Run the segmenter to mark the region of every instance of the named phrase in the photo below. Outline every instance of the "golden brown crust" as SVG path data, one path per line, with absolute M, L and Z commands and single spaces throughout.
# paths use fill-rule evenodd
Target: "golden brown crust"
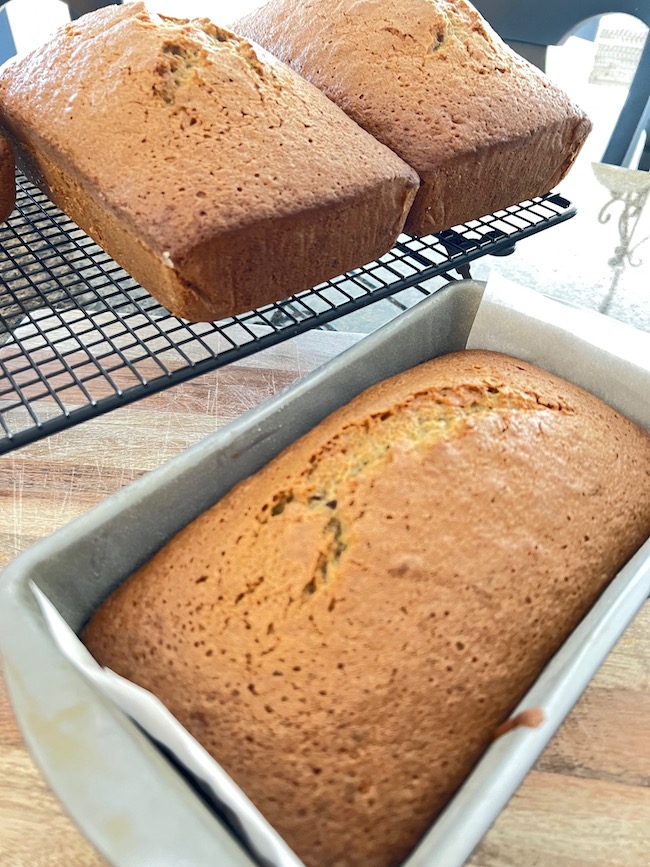
M 462 0 L 304 0 L 273 0 L 233 24 L 236 31 L 256 41 L 315 84 L 355 120 L 414 167 L 423 181 L 406 228 L 416 234 L 438 231 L 550 191 L 568 171 L 591 127 L 585 115 L 544 75 L 508 48 L 472 6 Z
M 15 164 L 13 151 L 9 143 L 4 137 L 0 136 L 0 222 L 5 221 L 9 217 L 15 206 Z
M 404 223 L 418 184 L 416 172 L 355 124 L 318 91 L 270 55 L 204 19 L 180 20 L 150 15 L 141 2 L 103 8 L 61 29 L 50 42 L 8 67 L 0 78 L 0 123 L 15 144 L 21 166 L 83 228 L 175 314 L 191 319 L 214 319 L 280 299 L 377 258 L 392 246 Z
M 190 525 L 102 605 L 83 635 L 97 659 L 154 691 L 230 773 L 308 865 L 398 865 L 452 795 L 543 666 L 619 568 L 650 533 L 650 437 L 590 395 L 530 365 L 492 353 L 468 352 L 444 357 L 374 387 L 331 416 Z

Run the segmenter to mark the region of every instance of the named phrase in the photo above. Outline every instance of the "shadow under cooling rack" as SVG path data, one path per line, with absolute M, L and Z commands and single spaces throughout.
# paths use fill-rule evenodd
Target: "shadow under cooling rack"
M 485 254 L 503 255 L 511 251 L 517 241 L 573 216 L 575 209 L 561 196 L 549 194 L 445 232 L 423 238 L 401 236 L 396 247 L 378 261 L 275 304 L 214 323 L 191 324 L 172 316 L 132 279 L 81 230 L 23 177 L 18 175 L 17 209 L 0 231 L 0 454 L 227 364 L 409 288 L 425 297 L 441 286 L 434 278 L 448 280 L 469 276 L 468 263 Z

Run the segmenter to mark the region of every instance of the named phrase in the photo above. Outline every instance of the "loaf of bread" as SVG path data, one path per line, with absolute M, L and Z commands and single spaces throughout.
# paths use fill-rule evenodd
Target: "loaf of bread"
M 150 14 L 140 2 L 103 8 L 63 27 L 48 43 L 7 67 L 0 77 L 0 125 L 14 143 L 20 166 L 52 199 L 170 311 L 191 320 L 212 320 L 275 301 L 379 257 L 390 248 L 401 230 L 419 181 L 413 169 L 360 128 L 318 90 L 267 53 L 204 19 L 180 20 Z
M 379 867 L 401 863 L 474 766 L 502 723 L 611 578 L 650 534 L 650 436 L 589 394 L 525 363 L 497 354 L 470 351 L 440 358 L 375 386 L 329 417 L 187 527 L 101 605 L 82 634 L 97 660 L 153 691 L 235 779 L 309 867 L 325 865 Z
M 445 229 L 550 191 L 567 173 L 591 127 L 585 115 L 542 73 L 510 49 L 466 0 L 289 0 L 273 0 L 232 25 L 239 33 L 260 43 L 318 87 L 360 124 L 417 170 L 422 184 L 407 222 L 407 231 L 421 235 Z
M 0 135 L 0 222 L 5 221 L 9 217 L 15 206 L 15 164 L 13 151 L 9 143 L 4 137 Z

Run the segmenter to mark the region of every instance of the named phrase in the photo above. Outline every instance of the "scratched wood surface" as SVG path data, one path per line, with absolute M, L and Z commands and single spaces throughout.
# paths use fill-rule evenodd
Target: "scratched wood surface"
M 592 865 L 599 867 L 646 867 L 650 859 L 650 607 L 645 606 L 472 858 L 471 867 L 574 867 Z M 34 542 L 259 402 L 355 341 L 354 335 L 313 332 L 249 359 L 0 458 L 0 567 Z M 0 864 L 4 867 L 98 867 L 104 863 L 69 820 L 41 778 L 23 744 L 0 675 Z

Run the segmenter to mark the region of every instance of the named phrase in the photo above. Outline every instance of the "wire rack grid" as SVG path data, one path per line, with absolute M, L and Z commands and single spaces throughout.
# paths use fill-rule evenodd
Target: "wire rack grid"
M 575 208 L 562 196 L 549 194 L 425 239 L 402 235 L 395 247 L 378 261 L 274 304 L 214 323 L 191 324 L 175 317 L 162 307 L 42 193 L 19 174 L 17 181 L 17 209 L 0 231 L 0 453 L 4 453 L 247 356 L 313 328 L 325 327 L 337 318 L 410 288 L 424 298 L 445 282 L 469 275 L 469 263 L 484 254 L 506 255 L 518 241 L 574 216 Z

